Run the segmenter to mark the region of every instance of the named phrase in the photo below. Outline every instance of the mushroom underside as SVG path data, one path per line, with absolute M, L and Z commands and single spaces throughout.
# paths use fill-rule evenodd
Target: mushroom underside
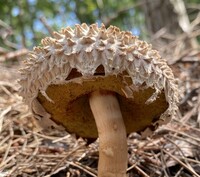
M 98 134 L 95 122 L 89 103 L 89 94 L 97 90 L 105 90 L 110 91 L 115 93 L 119 103 L 127 133 L 128 135 L 132 132 L 139 132 L 143 130 L 148 127 L 151 127 L 151 124 L 159 119 L 162 113 L 166 111 L 168 107 L 165 97 L 164 92 L 161 92 L 157 99 L 153 102 L 149 104 L 146 104 L 146 101 L 151 97 L 155 90 L 151 88 L 146 88 L 145 86 L 132 88 L 132 94 L 127 99 L 127 95 L 126 91 L 132 83 L 130 78 L 124 79 L 123 75 L 119 75 L 115 76 L 95 76 L 90 79 L 83 79 L 79 76 L 77 79 L 82 80 L 80 84 L 74 79 L 66 84 L 51 85 L 47 88 L 46 92 L 48 96 L 54 102 L 49 102 L 47 98 L 40 93 L 38 95 L 37 99 L 43 106 L 47 112 L 51 114 L 51 119 L 58 124 L 64 126 L 69 133 L 74 133 L 79 136 L 86 138 L 97 138 Z

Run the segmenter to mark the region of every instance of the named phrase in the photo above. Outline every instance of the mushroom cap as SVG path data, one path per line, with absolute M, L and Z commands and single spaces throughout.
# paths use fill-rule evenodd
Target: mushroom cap
M 115 92 L 118 99 L 126 128 L 128 134 L 132 132 L 144 132 L 143 135 L 147 135 L 156 129 L 159 125 L 167 123 L 170 119 L 176 113 L 178 100 L 178 91 L 176 81 L 171 70 L 164 59 L 163 60 L 157 51 L 152 49 L 151 45 L 145 42 L 140 40 L 129 32 L 120 31 L 118 27 L 110 26 L 107 30 L 103 24 L 100 28 L 97 24 L 90 25 L 83 24 L 76 25 L 74 29 L 68 27 L 58 32 L 54 32 L 54 38 L 46 37 L 41 41 L 42 45 L 36 48 L 30 53 L 23 69 L 21 69 L 21 78 L 19 82 L 21 86 L 20 93 L 30 108 L 35 118 L 42 122 L 44 127 L 63 127 L 70 133 L 74 133 L 82 137 L 89 138 L 94 138 L 98 137 L 97 129 L 95 123 L 89 104 L 89 94 L 96 90 L 107 90 Z

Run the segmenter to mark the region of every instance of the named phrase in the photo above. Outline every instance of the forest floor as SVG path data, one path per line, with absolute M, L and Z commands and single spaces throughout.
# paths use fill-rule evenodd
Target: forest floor
M 47 131 L 43 132 L 36 126 L 33 118 L 27 106 L 23 103 L 22 99 L 18 94 L 19 85 L 16 83 L 19 76 L 18 70 L 21 66 L 21 60 L 15 58 L 0 62 L 0 127 L 1 131 L 0 136 L 0 177 L 89 177 L 91 176 L 96 177 L 97 172 L 98 154 L 98 142 L 96 141 L 88 145 L 82 138 L 78 138 L 63 131 Z M 166 54 L 167 59 L 175 75 L 178 79 L 181 96 L 179 107 L 179 111 L 176 117 L 168 124 L 159 128 L 152 137 L 143 140 L 140 135 L 135 133 L 128 136 L 129 157 L 127 173 L 132 177 L 142 176 L 145 177 L 191 177 L 200 177 L 200 49 L 193 49 L 180 54 Z M 171 50 L 174 52 L 177 50 Z

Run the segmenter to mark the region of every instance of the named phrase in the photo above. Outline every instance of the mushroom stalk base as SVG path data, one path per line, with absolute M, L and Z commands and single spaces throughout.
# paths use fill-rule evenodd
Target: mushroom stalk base
M 126 131 L 118 101 L 116 97 L 115 93 L 108 91 L 96 91 L 91 93 L 89 101 L 91 109 L 95 119 L 99 136 L 99 154 L 98 173 L 98 177 L 126 177 L 127 161 L 127 148 Z

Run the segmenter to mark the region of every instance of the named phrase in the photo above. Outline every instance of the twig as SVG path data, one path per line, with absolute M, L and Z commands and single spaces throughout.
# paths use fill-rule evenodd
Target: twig
M 2 131 L 2 127 L 5 116 L 9 111 L 10 113 L 10 111 L 12 107 L 10 106 L 4 110 L 0 113 L 0 133 Z
M 178 134 L 172 134 L 174 133 L 171 134 L 170 132 L 169 136 L 171 136 L 172 140 L 174 138 L 181 141 L 189 143 L 194 146 L 199 146 L 199 144 L 198 143 L 194 143 L 192 140 L 191 142 L 189 138 L 189 140 L 185 138 L 183 138 L 177 135 Z
M 150 176 L 146 174 L 143 170 L 136 165 L 136 166 L 133 167 L 144 177 L 150 177 Z
M 42 134 L 35 132 L 32 133 L 42 138 L 52 140 L 56 140 L 58 138 L 56 137 L 50 136 Z
M 90 175 L 94 177 L 97 177 L 97 175 L 92 172 L 89 171 L 86 167 L 79 163 L 75 162 L 70 162 L 68 161 L 69 164 L 78 168 L 82 170 Z
M 17 49 L 18 45 L 16 44 L 11 42 L 7 39 L 9 35 L 10 35 L 14 32 L 12 32 L 12 28 L 6 23 L 4 21 L 0 20 L 0 26 L 1 26 L 5 29 L 1 31 L 1 36 L 6 46 L 7 45 L 9 47 L 16 49 Z
M 177 130 L 172 130 L 174 129 L 168 128 L 166 127 L 165 129 L 176 133 L 184 136 L 189 138 L 198 142 L 200 142 L 200 139 L 195 137 L 192 137 L 192 136 L 185 133 L 181 132 Z
M 175 145 L 178 150 L 179 153 L 180 151 L 181 156 L 185 158 L 181 158 L 184 159 L 185 164 L 189 166 L 191 168 L 192 168 L 188 162 L 185 156 L 183 151 L 182 151 L 181 147 L 180 147 L 175 143 L 173 141 L 166 137 L 163 137 L 171 143 L 171 144 Z
M 80 146 L 79 146 L 74 149 L 70 152 L 62 159 L 60 161 L 52 170 L 53 171 L 55 171 L 67 158 L 72 154 L 82 147 L 86 145 L 85 144 Z
M 179 177 L 181 172 L 184 168 L 185 167 L 181 167 L 174 177 Z
M 52 143 L 56 143 L 64 140 L 69 138 L 70 137 L 72 136 L 70 135 L 66 135 L 66 136 L 53 140 Z
M 169 156 L 175 160 L 179 163 L 185 168 L 189 171 L 194 175 L 197 177 L 200 177 L 200 175 L 199 175 L 194 171 L 195 170 L 189 167 L 184 163 L 176 157 L 164 149 L 163 148 L 163 152 L 164 152 L 169 155 Z
M 164 158 L 163 149 L 162 151 L 163 147 L 161 150 L 160 156 L 162 164 L 162 166 L 164 166 L 163 170 L 166 177 L 169 177 L 168 172 L 169 174 L 168 170 L 169 169 L 165 167 L 167 167 L 166 160 Z
M 29 52 L 28 49 L 24 48 L 25 49 L 20 49 L 16 51 L 14 51 L 8 52 L 0 56 L 0 62 L 3 62 L 9 59 L 20 57 L 27 54 Z
M 40 20 L 48 31 L 51 36 L 53 37 L 54 36 L 52 28 L 49 26 L 45 17 L 41 17 L 39 18 Z
M 53 159 L 65 158 L 66 156 L 66 154 L 59 154 L 61 155 L 55 154 L 36 154 L 35 157 L 44 158 L 50 159 L 48 158 Z M 23 152 L 22 151 L 19 153 L 25 156 L 32 156 L 32 151 L 31 153 Z M 56 164 L 57 166 L 57 163 Z
M 130 170 L 134 169 L 137 164 L 138 163 L 135 163 L 131 165 L 127 170 L 127 172 L 132 171 Z

